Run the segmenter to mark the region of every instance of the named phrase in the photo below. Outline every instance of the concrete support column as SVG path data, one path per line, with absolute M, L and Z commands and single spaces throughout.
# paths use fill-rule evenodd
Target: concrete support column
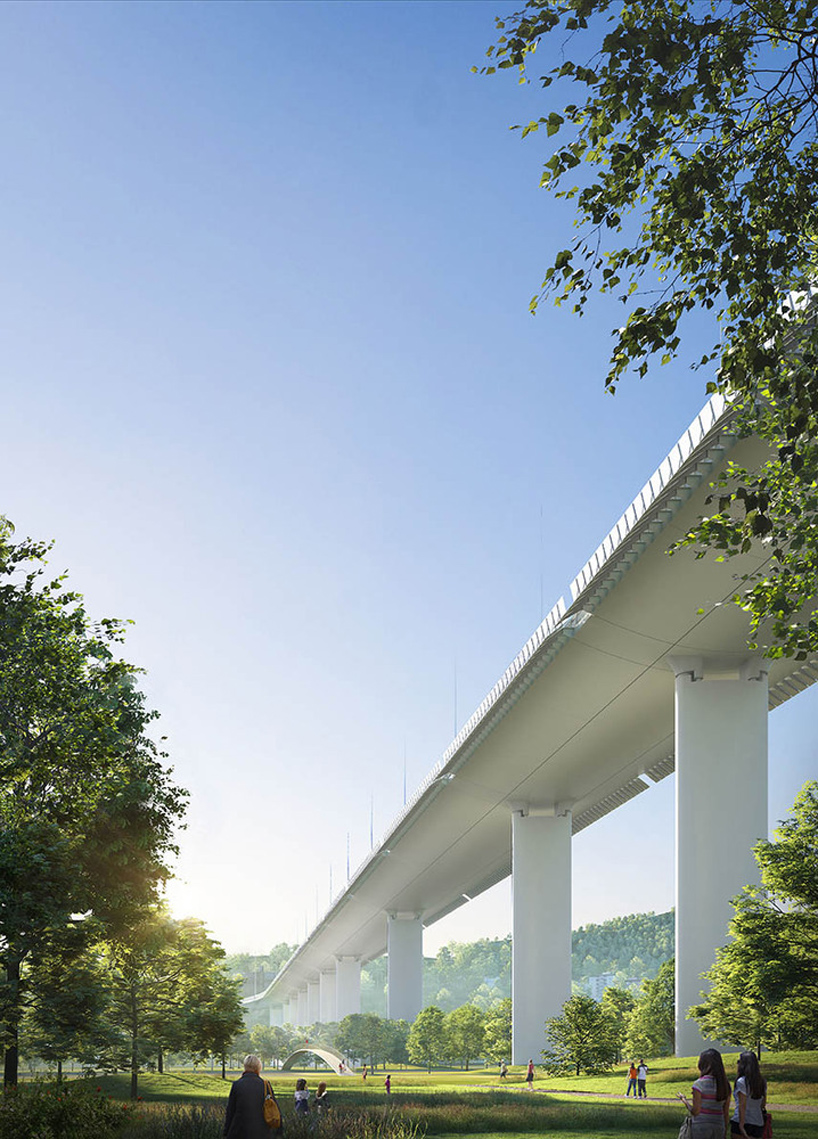
M 418 913 L 388 913 L 387 918 L 387 1017 L 394 1020 L 404 1019 L 411 1023 L 423 1008 L 423 962 L 422 941 L 423 927 L 421 917 Z
M 305 1026 L 308 1022 L 308 990 L 305 988 L 298 991 L 297 1003 L 296 1022 L 299 1027 Z
M 293 1022 L 292 1000 L 289 996 L 284 1002 L 283 1009 L 284 1023 L 292 1025 Z
M 320 1019 L 322 1023 L 331 1023 L 337 1021 L 336 1006 L 336 976 L 335 971 L 322 971 L 319 976 L 319 995 Z
M 676 1055 L 695 1055 L 706 1045 L 695 1022 L 685 1019 L 690 1006 L 697 1003 L 706 984 L 699 975 L 713 966 L 716 948 L 728 942 L 728 923 L 734 913 L 729 901 L 746 885 L 758 881 L 758 869 L 751 850 L 756 842 L 767 835 L 767 744 L 768 678 L 764 660 L 752 659 L 729 666 L 699 658 L 674 657 L 668 660 L 675 673 L 676 808 Z
M 270 1026 L 281 1026 L 285 1023 L 284 1008 L 281 1004 L 273 1004 L 270 1008 Z
M 512 812 L 512 901 L 513 905 L 512 992 L 512 1063 L 525 1064 L 530 1059 L 540 1063 L 540 1053 L 546 1043 L 544 1029 L 545 1020 L 560 1013 L 564 1002 L 571 997 L 571 813 L 558 808 L 536 808 L 525 806 Z
M 314 1024 L 320 1020 L 319 980 L 317 979 L 308 983 L 307 991 L 308 993 L 307 1016 L 307 1023 Z
M 360 979 L 361 963 L 360 958 L 352 956 L 336 958 L 336 1014 L 338 1022 L 348 1015 L 360 1013 Z

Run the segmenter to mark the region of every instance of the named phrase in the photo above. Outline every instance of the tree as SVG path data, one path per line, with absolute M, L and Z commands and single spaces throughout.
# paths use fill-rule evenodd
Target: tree
M 168 857 L 176 851 L 172 836 L 184 810 L 186 793 L 173 784 L 146 729 L 154 718 L 135 683 L 137 671 L 115 654 L 124 627 L 113 619 L 92 623 L 78 593 L 65 590 L 63 579 L 45 580 L 46 545 L 29 541 L 13 544 L 11 525 L 0 518 L 0 965 L 5 975 L 0 1005 L 7 1085 L 17 1080 L 19 1026 L 30 996 L 25 970 L 62 952 L 75 957 L 79 943 L 90 944 L 104 930 L 122 928 L 137 907 L 148 902 L 168 875 Z
M 644 376 L 653 356 L 665 364 L 679 354 L 687 316 L 695 312 L 712 314 L 714 332 L 696 366 L 717 366 L 707 390 L 723 392 L 732 402 L 742 431 L 757 433 L 770 444 L 770 458 L 751 471 L 728 465 L 718 481 L 717 510 L 687 537 L 701 555 L 712 549 L 729 556 L 764 542 L 765 566 L 741 581 L 733 599 L 750 613 L 753 638 L 767 622 L 776 641 L 767 654 L 803 656 L 818 647 L 818 614 L 811 599 L 818 595 L 818 367 L 818 328 L 811 300 L 816 269 L 816 218 L 818 214 L 818 46 L 812 0 L 759 0 L 752 4 L 690 0 L 530 0 L 520 12 L 496 23 L 502 34 L 483 72 L 517 68 L 523 83 L 537 45 L 556 39 L 560 53 L 540 80 L 547 95 L 542 115 L 522 128 L 523 137 L 540 131 L 555 139 L 540 185 L 574 204 L 577 238 L 556 254 L 531 305 L 532 312 L 546 295 L 582 314 L 594 289 L 620 298 L 628 315 L 616 333 L 605 385 L 612 393 L 628 369 Z
M 384 1021 L 384 1034 L 383 1053 L 385 1063 L 394 1064 L 404 1064 L 408 1062 L 408 1056 L 407 1045 L 410 1026 L 405 1019 Z
M 616 1061 L 618 1050 L 616 1035 L 616 1024 L 610 1013 L 590 997 L 576 994 L 564 1003 L 561 1016 L 550 1018 L 546 1021 L 547 1046 L 542 1052 L 545 1070 L 551 1074 L 592 1073 L 608 1070 Z
M 412 1025 L 408 1035 L 407 1048 L 410 1062 L 427 1067 L 430 1072 L 433 1064 L 440 1063 L 447 1053 L 444 1013 L 437 1006 L 428 1006 L 419 1013 Z
M 763 1043 L 784 1047 L 814 1047 L 818 1041 L 818 845 L 818 782 L 809 780 L 799 792 L 790 817 L 779 824 L 772 841 L 758 842 L 754 852 L 761 871 L 761 887 L 748 887 L 734 900 L 735 912 L 729 928 L 733 940 L 717 952 L 716 963 L 707 975 L 712 988 L 689 1014 L 698 1021 L 703 1032 L 758 1051 Z
M 643 982 L 640 995 L 628 1021 L 626 1050 L 633 1055 L 653 1057 L 671 1055 L 675 1052 L 675 958 L 662 965 L 655 979 L 648 979 Z
M 249 1047 L 244 1051 L 252 1051 L 256 1053 L 263 1059 L 267 1059 L 273 1064 L 282 1062 L 292 1052 L 292 1033 L 281 1026 L 268 1026 L 257 1024 L 250 1029 Z
M 483 1049 L 484 1033 L 484 1020 L 482 1012 L 473 1005 L 464 1005 L 448 1014 L 445 1019 L 444 1030 L 447 1041 L 449 1055 L 453 1060 L 458 1061 L 468 1070 L 470 1059 L 481 1055 Z
M 193 1055 L 194 1061 L 202 1060 L 211 1055 L 216 1055 L 220 1058 L 222 1079 L 226 1078 L 227 1057 L 234 1040 L 244 1028 L 244 1017 L 239 998 L 235 979 L 229 978 L 223 970 L 223 962 L 216 963 L 217 953 L 215 958 L 211 958 L 210 967 L 202 970 L 195 985 L 195 990 L 188 993 L 188 1004 L 184 1034 L 184 1048 Z
M 72 1057 L 90 1066 L 96 1066 L 100 1056 L 110 1049 L 114 1042 L 110 1023 L 107 1018 L 107 994 L 98 956 L 94 952 L 80 951 L 75 958 L 63 951 L 52 956 L 42 955 L 34 967 L 26 972 L 26 983 L 29 994 L 28 1006 L 22 1024 L 22 1034 L 26 1055 L 36 1055 L 56 1065 L 58 1082 L 62 1077 L 62 1064 Z
M 636 1002 L 631 993 L 626 990 L 611 986 L 604 990 L 600 1004 L 602 1008 L 610 1018 L 616 1044 L 617 1051 L 616 1060 L 622 1060 L 622 1050 L 626 1036 L 628 1023 Z
M 384 1049 L 387 1041 L 386 1022 L 372 1012 L 361 1014 L 351 1014 L 343 1018 L 338 1027 L 336 1038 L 336 1046 L 348 1056 L 367 1059 L 370 1066 L 374 1068 L 377 1063 L 385 1061 Z
M 483 1054 L 486 1059 L 499 1063 L 510 1058 L 511 1054 L 512 1030 L 512 1003 L 511 998 L 506 998 L 494 1005 L 485 1016 L 484 1027 Z
M 114 1065 L 131 1069 L 131 1099 L 137 1096 L 139 1070 L 148 1059 L 156 1055 L 161 1072 L 163 1049 L 204 1054 L 217 1051 L 224 1060 L 229 1042 L 241 1031 L 242 1019 L 236 981 L 226 978 L 221 967 L 223 949 L 207 933 L 202 923 L 195 919 L 176 920 L 158 906 L 149 912 L 127 932 L 104 947 L 111 1017 L 123 1036 L 125 1057 L 115 1056 Z

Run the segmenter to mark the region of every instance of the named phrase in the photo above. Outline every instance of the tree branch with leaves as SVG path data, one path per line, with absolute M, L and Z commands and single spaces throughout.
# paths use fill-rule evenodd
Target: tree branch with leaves
M 546 103 L 543 114 L 520 128 L 523 137 L 542 134 L 556 141 L 544 162 L 542 188 L 574 205 L 577 236 L 556 254 L 531 302 L 532 313 L 546 297 L 582 316 L 595 290 L 621 299 L 625 318 L 614 337 L 605 386 L 612 393 L 628 371 L 644 377 L 654 359 L 667 364 L 681 352 L 686 318 L 696 311 L 713 314 L 713 339 L 694 352 L 694 365 L 713 372 L 705 388 L 729 397 L 741 432 L 757 434 L 769 444 L 769 459 L 750 471 L 728 465 L 720 475 L 716 510 L 685 538 L 702 555 L 731 556 L 759 544 L 769 556 L 762 570 L 739 581 L 733 600 L 751 616 L 750 638 L 770 655 L 804 656 L 818 650 L 818 620 L 813 599 L 818 593 L 818 322 L 814 320 L 818 227 L 818 15 L 812 0 L 757 0 L 753 4 L 715 0 L 530 0 L 520 12 L 496 23 L 501 33 L 483 73 L 512 69 L 526 83 L 541 53 L 550 56 L 538 78 Z

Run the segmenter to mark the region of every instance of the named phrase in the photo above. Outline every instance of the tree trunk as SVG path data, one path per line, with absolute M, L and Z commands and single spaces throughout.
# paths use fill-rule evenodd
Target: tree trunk
M 60 1083 L 62 1082 L 63 1074 L 62 1060 L 57 1060 L 57 1082 Z
M 136 1100 L 138 1095 L 138 1075 L 139 1065 L 138 1042 L 138 1031 L 139 1027 L 138 1018 L 138 1011 L 135 993 L 132 990 L 131 997 L 131 1073 L 130 1096 L 131 1100 Z
M 226 1057 L 224 1052 L 221 1057 L 221 1077 L 223 1080 L 226 1079 Z
M 4 1059 L 4 1087 L 15 1086 L 18 1081 L 18 1066 L 19 1062 L 18 1039 L 18 1034 L 20 1011 L 20 960 L 15 956 L 8 956 L 6 960 L 6 974 L 8 989 L 8 1002 L 9 1014 L 6 1026 L 6 1043 Z
M 164 1069 L 163 1066 L 163 1051 L 161 1045 L 158 1050 L 157 1065 L 157 1070 L 159 1074 L 163 1074 Z

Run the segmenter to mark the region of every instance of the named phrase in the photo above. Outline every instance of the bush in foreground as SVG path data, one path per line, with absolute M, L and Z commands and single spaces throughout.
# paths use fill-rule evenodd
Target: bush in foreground
M 134 1110 L 130 1104 L 117 1102 L 94 1090 L 62 1083 L 58 1084 L 38 1084 L 7 1088 L 0 1097 L 0 1139 L 114 1139 L 121 1136 L 124 1129 L 133 1118 Z

